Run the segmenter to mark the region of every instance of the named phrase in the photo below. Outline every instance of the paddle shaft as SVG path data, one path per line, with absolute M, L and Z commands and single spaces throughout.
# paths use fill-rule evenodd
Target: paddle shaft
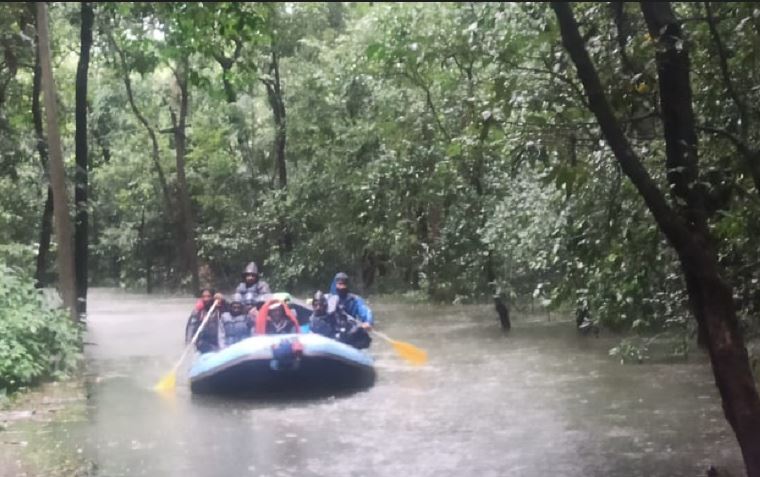
M 378 336 L 386 341 L 390 343 L 394 343 L 397 341 L 392 339 L 383 333 L 376 330 L 372 327 L 371 326 L 368 330 L 368 331 Z M 352 321 L 358 324 L 364 323 L 359 320 L 347 314 L 343 314 L 349 319 L 347 320 Z
M 397 341 L 395 340 L 394 340 L 389 337 L 383 333 L 378 331 L 373 328 L 370 328 L 370 331 L 381 338 L 390 343 L 393 343 Z
M 210 308 L 208 312 L 204 318 L 201 324 L 196 331 L 191 341 L 185 348 L 181 356 L 178 361 L 175 365 L 173 369 L 176 372 L 179 368 L 181 364 L 184 360 L 188 353 L 196 343 L 199 337 L 210 317 L 212 313 L 215 309 L 219 301 L 215 301 Z

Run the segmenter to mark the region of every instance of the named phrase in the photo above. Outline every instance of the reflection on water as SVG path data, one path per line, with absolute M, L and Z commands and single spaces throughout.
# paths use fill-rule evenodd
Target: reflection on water
M 606 354 L 613 341 L 577 337 L 571 323 L 522 320 L 518 314 L 511 337 L 501 337 L 495 318 L 480 316 L 481 307 L 442 307 L 373 303 L 382 330 L 393 337 L 413 343 L 429 351 L 430 363 L 422 368 L 409 367 L 382 341 L 373 344 L 379 378 L 372 389 L 342 396 L 280 400 L 250 400 L 192 396 L 182 379 L 174 397 L 165 398 L 150 391 L 156 380 L 169 370 L 183 349 L 182 330 L 193 300 L 181 298 L 156 298 L 96 289 L 91 295 L 89 324 L 90 396 L 85 419 L 58 425 L 52 432 L 93 462 L 95 476 L 396 476 L 617 476 L 700 476 L 711 463 L 742 474 L 739 450 L 723 418 L 710 372 L 704 360 L 695 357 L 688 363 L 620 366 Z

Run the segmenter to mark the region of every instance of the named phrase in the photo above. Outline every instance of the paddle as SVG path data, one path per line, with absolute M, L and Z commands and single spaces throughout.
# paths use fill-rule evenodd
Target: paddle
M 414 365 L 424 365 L 427 361 L 427 352 L 424 350 L 406 342 L 395 340 L 371 327 L 367 330 L 391 344 L 399 356 Z M 345 313 L 344 314 L 349 320 L 361 325 L 362 322 L 351 316 Z
M 370 328 L 369 331 L 375 335 L 390 343 L 398 354 L 407 361 L 416 365 L 424 365 L 427 361 L 427 355 L 426 351 L 406 342 L 395 340 L 380 332 Z
M 188 353 L 194 346 L 200 334 L 209 320 L 209 318 L 220 300 L 216 300 L 213 304 L 195 333 L 191 341 L 185 348 L 182 354 L 172 370 L 168 373 L 154 386 L 154 390 L 159 391 L 170 391 L 175 389 L 176 385 L 176 375 L 178 370 Z

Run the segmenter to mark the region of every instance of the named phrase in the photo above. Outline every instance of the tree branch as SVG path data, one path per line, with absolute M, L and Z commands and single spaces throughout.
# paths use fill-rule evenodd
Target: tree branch
M 692 102 L 692 95 L 690 83 L 690 67 L 688 51 L 684 44 L 680 24 L 677 22 L 669 2 L 642 2 L 640 6 L 651 37 L 656 39 L 658 46 L 655 56 L 658 69 L 658 77 L 660 104 L 666 149 L 667 176 L 673 194 L 686 203 L 685 214 L 691 224 L 707 236 L 707 217 L 704 188 L 699 181 L 698 154 L 698 144 Z
M 580 34 L 578 25 L 573 14 L 570 4 L 562 2 L 551 2 L 558 20 L 563 43 L 576 67 L 578 74 L 588 98 L 590 108 L 595 115 L 607 141 L 622 169 L 637 189 L 668 239 L 677 247 L 683 247 L 689 234 L 686 223 L 668 204 L 664 196 L 632 148 L 611 108 L 605 95 L 603 87 Z
M 733 143 L 743 158 L 753 180 L 756 191 L 760 196 L 760 150 L 750 148 L 745 141 L 728 131 L 723 129 L 706 126 L 698 126 L 698 130 L 714 134 L 725 138 Z
M 746 139 L 749 129 L 749 117 L 746 105 L 741 98 L 735 88 L 731 78 L 727 60 L 727 53 L 719 33 L 714 19 L 710 2 L 704 2 L 706 13 L 706 20 L 718 54 L 718 59 L 725 89 L 732 99 L 738 110 L 741 124 L 740 131 L 742 138 Z
M 129 103 L 134 115 L 147 131 L 151 141 L 152 149 L 151 157 L 158 176 L 164 200 L 167 213 L 171 214 L 173 207 L 167 180 L 160 162 L 158 141 L 155 132 L 153 128 L 137 106 L 135 101 L 125 53 L 118 45 L 109 29 L 108 38 L 109 42 L 117 53 L 122 69 L 122 78 L 126 90 Z

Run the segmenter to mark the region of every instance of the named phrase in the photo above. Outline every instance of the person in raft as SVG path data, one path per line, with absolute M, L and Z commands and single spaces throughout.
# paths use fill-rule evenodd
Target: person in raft
M 223 333 L 223 341 L 225 346 L 229 346 L 251 336 L 252 322 L 249 316 L 245 311 L 242 301 L 241 295 L 236 293 L 230 303 L 229 307 L 229 311 L 223 312 L 221 316 L 221 321 L 222 325 L 220 329 Z
M 287 334 L 300 332 L 300 327 L 295 312 L 287 305 L 287 299 L 282 299 L 276 298 L 268 301 L 260 308 L 256 317 L 255 326 L 255 334 L 259 335 L 266 334 Z
M 264 295 L 269 295 L 271 292 L 269 285 L 259 277 L 259 271 L 255 262 L 249 262 L 241 274 L 243 280 L 238 286 L 234 293 L 240 294 L 242 298 L 242 303 L 247 313 L 259 307 L 265 300 Z M 252 318 L 255 318 L 255 310 L 252 314 Z
M 329 300 L 330 305 L 329 308 L 337 313 L 339 323 L 343 317 L 348 320 L 348 327 L 340 341 L 342 341 L 358 349 L 368 348 L 371 343 L 371 338 L 369 334 L 374 323 L 374 318 L 371 310 L 360 296 L 350 292 L 349 282 L 349 278 L 347 274 L 343 272 L 339 272 L 335 276 L 331 285 L 331 294 L 338 299 Z
M 194 308 L 187 322 L 185 336 L 186 343 L 190 342 L 214 303 L 217 304 L 203 329 L 196 342 L 196 348 L 202 353 L 213 351 L 217 351 L 220 347 L 220 318 L 225 304 L 221 293 L 215 293 L 215 290 L 211 288 L 203 288 L 201 291 L 201 297 L 196 303 Z

